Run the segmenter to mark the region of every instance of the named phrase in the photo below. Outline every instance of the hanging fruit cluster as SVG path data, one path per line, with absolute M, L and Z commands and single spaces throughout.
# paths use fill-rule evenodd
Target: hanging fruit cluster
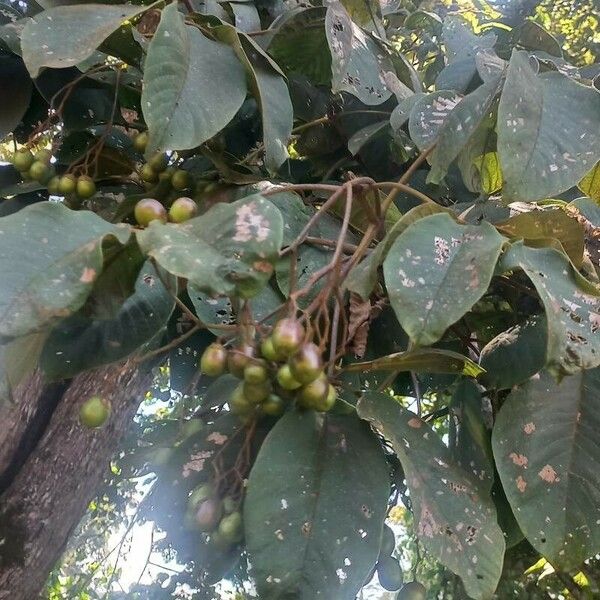
M 213 377 L 217 377 L 227 372 L 242 380 L 233 392 L 228 401 L 232 411 L 243 419 L 248 419 L 255 415 L 281 416 L 288 405 L 295 403 L 299 408 L 325 412 L 330 410 L 336 402 L 337 393 L 324 371 L 321 348 L 307 338 L 306 330 L 296 318 L 283 318 L 276 323 L 270 336 L 261 340 L 258 351 L 253 344 L 245 343 L 228 350 L 220 343 L 215 342 L 206 349 L 200 360 L 200 369 L 203 374 Z

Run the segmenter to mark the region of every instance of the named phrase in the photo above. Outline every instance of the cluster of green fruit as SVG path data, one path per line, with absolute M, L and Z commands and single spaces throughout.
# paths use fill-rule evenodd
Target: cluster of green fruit
M 230 497 L 219 498 L 217 491 L 212 484 L 208 483 L 200 486 L 193 490 L 189 496 L 185 518 L 185 523 L 189 528 L 201 531 L 209 535 L 209 543 L 213 544 L 219 551 L 226 551 L 243 539 L 242 517 L 238 503 Z
M 13 156 L 13 165 L 21 174 L 24 180 L 32 180 L 46 186 L 50 194 L 66 196 L 75 195 L 82 200 L 92 197 L 96 192 L 96 187 L 92 178 L 84 175 L 77 177 L 68 173 L 61 175 L 55 173 L 51 163 L 52 153 L 48 150 L 43 149 L 34 154 L 27 148 L 20 148 Z
M 79 419 L 81 424 L 88 428 L 99 428 L 103 426 L 109 418 L 111 410 L 111 406 L 109 401 L 98 396 L 92 396 L 82 404 L 79 413 Z
M 212 377 L 217 377 L 227 372 L 243 380 L 235 389 L 229 400 L 231 410 L 245 420 L 255 414 L 262 415 L 279 416 L 284 412 L 287 402 L 294 400 L 299 407 L 324 412 L 329 411 L 336 402 L 337 393 L 324 371 L 321 349 L 307 338 L 305 329 L 299 321 L 293 318 L 283 318 L 276 323 L 270 336 L 263 339 L 258 353 L 253 344 L 244 344 L 228 351 L 221 343 L 213 343 L 204 352 L 200 361 L 201 372 Z
M 137 224 L 143 227 L 148 226 L 151 222 L 156 220 L 165 223 L 168 221 L 175 223 L 181 223 L 190 219 L 198 214 L 198 206 L 194 200 L 188 197 L 181 197 L 174 200 L 168 211 L 161 202 L 153 198 L 145 198 L 137 202 L 134 208 L 134 214 Z

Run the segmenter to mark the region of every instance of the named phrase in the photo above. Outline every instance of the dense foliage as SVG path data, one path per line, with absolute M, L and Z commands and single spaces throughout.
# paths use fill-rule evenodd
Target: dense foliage
M 597 17 L 585 7 L 576 19 L 548 20 L 548 2 L 478 2 L 476 7 L 347 0 L 298 5 L 277 0 L 132 4 L 70 4 L 45 0 L 28 5 L 26 16 L 17 5 L 0 5 L 0 135 L 7 164 L 0 166 L 0 393 L 9 402 L 13 388 L 38 366 L 50 382 L 129 357 L 160 366 L 165 407 L 142 415 L 113 465 L 105 493 L 92 507 L 98 525 L 132 522 L 128 504 L 165 534 L 153 546 L 184 567 L 183 573 L 138 589 L 139 597 L 173 597 L 183 582 L 201 598 L 215 597 L 214 584 L 226 578 L 264 599 L 351 600 L 373 577 L 405 598 L 501 598 L 594 593 L 600 549 L 600 421 L 600 108 Z M 104 533 L 91 543 L 84 523 L 64 568 L 49 581 L 50 597 L 95 597 L 92 582 L 109 590 L 116 573 L 103 570 Z M 82 398 L 81 426 L 102 427 L 112 416 L 104 398 Z M 384 522 L 399 504 L 409 509 L 398 518 L 413 531 L 398 545 Z M 548 575 L 549 587 L 523 575 L 532 566 Z

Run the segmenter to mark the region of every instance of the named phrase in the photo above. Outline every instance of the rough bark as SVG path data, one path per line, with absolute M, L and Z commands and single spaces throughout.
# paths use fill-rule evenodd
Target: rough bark
M 5 418 L 0 435 L 0 484 L 4 485 L 0 499 L 0 600 L 33 600 L 42 592 L 48 574 L 59 558 L 73 529 L 81 518 L 100 483 L 113 453 L 151 382 L 149 369 L 141 369 L 133 362 L 113 365 L 81 374 L 68 383 L 45 385 L 37 373 L 18 390 L 16 402 Z M 106 426 L 97 430 L 86 429 L 78 423 L 79 407 L 86 399 L 96 394 L 109 399 L 112 405 L 111 417 Z

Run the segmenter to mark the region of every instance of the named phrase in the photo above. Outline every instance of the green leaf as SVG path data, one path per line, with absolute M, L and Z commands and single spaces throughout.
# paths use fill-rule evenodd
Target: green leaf
M 245 2 L 228 2 L 235 17 L 235 25 L 238 30 L 244 32 L 255 32 L 261 30 L 261 26 L 260 17 L 256 7 L 253 3 Z
M 582 225 L 575 219 L 559 208 L 545 211 L 534 210 L 530 212 L 518 214 L 503 222 L 495 223 L 498 230 L 510 237 L 528 240 L 540 240 L 553 238 L 558 240 L 575 266 L 580 267 L 582 262 L 584 246 L 584 230 Z
M 246 96 L 246 78 L 244 69 L 231 48 L 225 44 L 207 39 L 196 27 L 186 25 L 176 3 L 168 6 L 163 10 L 159 26 L 149 46 L 144 71 L 144 84 L 141 104 L 150 135 L 148 153 L 169 149 L 180 150 L 194 148 L 215 135 L 231 121 L 241 106 Z M 227 73 L 227 77 L 214 78 L 214 73 Z
M 443 124 L 438 133 L 436 146 L 430 158 L 431 168 L 427 181 L 432 183 L 439 184 L 447 172 L 451 164 L 476 133 L 481 122 L 493 112 L 496 96 L 500 88 L 499 80 L 491 80 L 478 87 L 475 91 L 463 98 L 445 119 Z
M 544 315 L 534 315 L 522 324 L 501 333 L 491 340 L 481 351 L 480 364 L 487 371 L 480 380 L 488 387 L 500 389 L 509 389 L 518 384 L 522 383 L 544 368 L 546 361 L 547 333 L 547 324 Z
M 531 201 L 551 197 L 576 185 L 600 158 L 600 137 L 591 133 L 600 129 L 600 95 L 593 87 L 586 87 L 559 73 L 549 72 L 538 76 L 530 65 L 528 53 L 515 51 L 512 56 L 499 106 L 498 123 L 498 147 L 504 178 L 503 198 L 507 202 L 516 200 Z
M 70 315 L 82 306 L 90 292 L 102 268 L 103 258 L 103 241 L 111 236 L 124 245 L 130 235 L 129 227 L 121 225 L 112 225 L 89 211 L 73 211 L 58 203 L 42 202 L 23 209 L 12 215 L 0 219 L 0 271 L 2 275 L 2 284 L 0 288 L 0 335 L 11 337 L 19 336 L 36 331 Z
M 428 551 L 443 564 L 461 578 L 468 595 L 475 599 L 486 599 L 491 597 L 498 583 L 502 568 L 505 543 L 502 532 L 498 526 L 494 507 L 487 495 L 482 495 L 478 486 L 468 474 L 452 460 L 450 452 L 435 432 L 415 414 L 403 408 L 387 394 L 372 391 L 362 397 L 357 406 L 358 415 L 371 423 L 389 440 L 402 464 L 410 493 L 417 535 Z
M 0 113 L 0 142 L 17 127 L 29 106 L 32 90 L 32 81 L 21 58 L 10 54 L 0 54 L 0 105 L 2 109 Z
M 359 130 L 349 139 L 347 144 L 349 152 L 354 156 L 365 146 L 378 137 L 389 131 L 389 121 L 382 121 L 367 126 Z
M 199 290 L 210 294 L 231 296 L 237 294 L 247 297 L 255 295 L 266 283 L 270 277 L 282 243 L 283 225 L 281 214 L 272 204 L 259 195 L 253 195 L 230 204 L 218 203 L 205 214 L 194 218 L 180 225 L 164 224 L 153 221 L 147 229 L 136 232 L 141 249 L 155 259 L 164 269 L 177 276 L 185 278 Z
M 596 466 L 600 458 L 597 436 L 600 425 L 600 369 L 595 369 L 564 378 L 559 385 L 546 372 L 511 393 L 498 414 L 493 432 L 493 452 L 504 489 L 520 527 L 533 546 L 555 566 L 565 570 L 576 569 L 582 562 L 600 551 L 600 504 L 599 499 L 600 479 Z
M 244 503 L 244 520 L 247 546 L 260 598 L 264 600 L 291 598 L 298 600 L 313 600 L 320 597 L 329 600 L 346 600 L 355 596 L 364 583 L 377 559 L 389 492 L 388 470 L 383 452 L 369 428 L 354 416 L 338 416 L 294 411 L 286 414 L 275 426 L 265 440 L 250 474 L 246 499 Z
M 382 264 L 395 240 L 413 223 L 424 217 L 439 213 L 448 212 L 448 210 L 434 203 L 428 203 L 414 207 L 402 216 L 398 221 L 388 232 L 384 238 L 366 258 L 351 270 L 345 283 L 348 289 L 359 294 L 365 299 L 369 297 L 377 282 L 377 275 L 378 269 Z
M 353 22 L 365 29 L 378 35 L 385 40 L 385 32 L 382 21 L 381 6 L 379 0 L 340 0 Z
M 83 311 L 59 323 L 52 331 L 44 347 L 41 359 L 41 367 L 50 379 L 60 379 L 73 376 L 78 373 L 91 368 L 123 359 L 142 347 L 158 335 L 166 325 L 174 306 L 173 296 L 166 290 L 151 263 L 147 262 L 142 268 L 136 280 L 134 293 L 128 297 L 114 317 L 105 319 L 89 316 Z
M 460 319 L 487 291 L 499 256 L 506 240 L 488 223 L 484 222 L 480 225 L 459 225 L 446 213 L 423 218 L 411 225 L 393 244 L 383 265 L 386 285 L 391 303 L 403 328 L 417 345 L 432 344 L 440 339 L 448 327 Z
M 349 364 L 343 370 L 348 371 L 375 371 L 379 370 L 394 371 L 413 371 L 423 373 L 446 373 L 461 374 L 475 378 L 485 370 L 463 355 L 452 351 L 434 348 L 425 348 L 396 353 L 378 358 L 374 360 Z
M 582 180 L 578 184 L 579 189 L 584 192 L 588 196 L 600 204 L 600 162 L 598 162 Z
M 353 22 L 344 8 L 338 1 L 329 4 L 326 15 L 325 28 L 332 59 L 332 92 L 338 92 L 345 91 L 351 93 L 366 105 L 377 105 L 383 103 L 390 97 L 391 93 L 385 83 L 385 73 L 394 71 L 386 51 Z
M 543 51 L 553 56 L 562 57 L 562 51 L 560 43 L 547 31 L 539 24 L 532 20 L 525 20 L 519 30 L 518 44 L 526 48 Z
M 91 56 L 102 42 L 125 21 L 147 9 L 145 6 L 129 5 L 80 4 L 72 6 L 60 6 L 46 10 L 36 15 L 25 25 L 21 37 L 21 43 L 24 61 L 32 77 L 37 77 L 42 67 L 64 68 L 76 65 Z
M 590 369 L 600 365 L 600 290 L 582 277 L 573 267 L 565 255 L 553 248 L 530 248 L 519 242 L 512 245 L 503 258 L 499 266 L 503 271 L 518 269 L 522 269 L 532 281 L 544 305 L 548 327 L 547 365 L 550 370 L 558 374 L 574 373 L 582 369 Z

